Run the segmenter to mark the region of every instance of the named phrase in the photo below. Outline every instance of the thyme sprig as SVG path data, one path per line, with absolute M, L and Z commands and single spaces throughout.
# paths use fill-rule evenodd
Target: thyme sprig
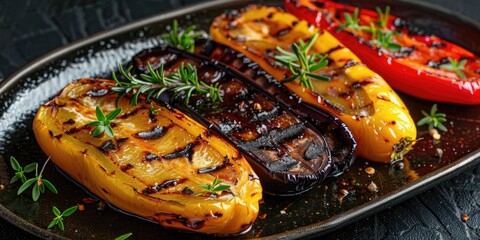
M 96 137 L 97 136 L 98 136 L 104 132 L 111 138 L 115 137 L 114 136 L 113 130 L 111 126 L 111 121 L 117 117 L 120 113 L 122 110 L 118 108 L 114 110 L 107 115 L 105 115 L 101 108 L 98 106 L 96 106 L 96 116 L 98 120 L 89 123 L 88 126 L 96 126 L 96 127 L 92 132 L 92 136 Z
M 297 80 L 295 79 L 300 79 L 300 84 L 305 87 L 312 89 L 313 85 L 311 79 L 316 80 L 324 81 L 328 81 L 331 79 L 326 76 L 315 74 L 313 72 L 319 69 L 328 65 L 327 54 L 323 55 L 319 54 L 308 54 L 309 50 L 313 45 L 318 37 L 318 33 L 315 33 L 311 39 L 306 43 L 300 39 L 298 44 L 294 42 L 291 46 L 292 53 L 279 47 L 276 49 L 282 54 L 275 56 L 276 63 L 284 67 L 288 68 L 292 75 L 281 82 L 289 82 Z
M 17 196 L 21 194 L 33 184 L 32 194 L 32 198 L 35 202 L 36 201 L 38 200 L 41 194 L 45 192 L 45 186 L 52 192 L 56 194 L 58 193 L 57 189 L 55 187 L 51 182 L 46 179 L 42 178 L 43 170 L 44 172 L 45 167 L 50 160 L 50 156 L 44 164 L 39 174 L 38 171 L 38 164 L 35 165 L 35 177 L 27 180 L 21 185 L 17 192 Z
M 219 185 L 224 182 L 223 181 L 218 179 L 218 177 L 217 175 L 212 183 L 213 184 L 199 184 L 199 186 L 206 190 L 195 195 L 201 195 L 205 193 L 216 194 L 214 193 L 224 191 L 230 189 L 230 186 L 226 185 Z
M 378 15 L 379 21 L 376 21 L 375 24 L 376 24 L 382 28 L 385 29 L 387 28 L 387 26 L 390 14 L 390 6 L 386 6 L 385 11 L 384 13 L 381 8 L 377 6 L 376 9 Z
M 437 113 L 437 104 L 434 104 L 431 108 L 429 113 L 423 110 L 421 111 L 424 116 L 425 117 L 421 119 L 417 122 L 417 126 L 421 126 L 427 124 L 428 124 L 428 129 L 430 130 L 434 128 L 447 132 L 447 129 L 442 123 L 447 121 L 445 113 Z
M 29 173 L 34 171 L 37 167 L 38 164 L 36 163 L 32 163 L 27 165 L 23 168 L 13 156 L 10 157 L 10 162 L 13 169 L 14 170 L 16 171 L 15 175 L 11 178 L 10 183 L 14 183 L 18 181 L 20 179 L 22 183 L 25 183 L 27 180 L 25 174 L 25 173 Z
M 372 34 L 372 38 L 371 43 L 376 46 L 385 48 L 393 52 L 397 52 L 401 50 L 401 45 L 400 45 L 391 41 L 394 34 L 398 34 L 397 33 L 396 31 L 384 30 L 377 29 L 371 24 L 370 30 L 366 30 Z
M 62 231 L 64 231 L 64 225 L 63 221 L 64 217 L 67 217 L 72 215 L 78 208 L 78 206 L 74 206 L 67 209 L 62 212 L 57 208 L 58 207 L 53 206 L 52 211 L 53 212 L 55 216 L 47 228 L 53 228 L 54 226 L 58 226 L 58 228 Z
M 170 32 L 162 35 L 161 37 L 169 43 L 170 45 L 189 52 L 194 52 L 195 44 L 195 40 L 199 37 L 203 35 L 203 32 L 199 32 L 195 31 L 196 26 L 193 25 L 189 26 L 182 31 L 178 30 L 178 22 L 175 18 L 172 23 L 171 27 Z
M 365 28 L 364 26 L 360 26 L 359 21 L 359 8 L 355 8 L 353 15 L 349 13 L 344 13 L 345 23 L 337 27 L 336 30 L 337 32 L 345 29 L 349 28 L 357 30 L 364 30 Z
M 448 59 L 449 63 L 440 65 L 439 67 L 446 70 L 453 71 L 462 79 L 466 79 L 467 78 L 463 71 L 466 63 L 467 63 L 467 59 L 463 59 L 459 62 L 456 60 L 449 57 Z
M 119 65 L 119 71 L 126 81 L 119 81 L 114 72 L 112 74 L 113 79 L 116 81 L 116 85 L 112 89 L 114 92 L 121 93 L 117 101 L 122 98 L 125 94 L 132 93 L 133 95 L 129 103 L 134 106 L 138 104 L 138 99 L 140 94 L 144 94 L 147 101 L 152 98 L 157 98 L 163 93 L 167 91 L 172 91 L 176 95 L 183 93 L 186 95 L 185 100 L 188 104 L 190 98 L 193 93 L 204 94 L 213 102 L 218 101 L 222 101 L 220 90 L 221 86 L 217 83 L 210 85 L 200 80 L 198 76 L 196 68 L 190 64 L 181 64 L 176 72 L 168 75 L 165 75 L 163 63 L 158 69 L 154 71 L 149 62 L 147 66 L 150 74 L 142 74 L 138 77 L 130 73 L 132 67 L 130 67 L 125 71 L 121 65 Z

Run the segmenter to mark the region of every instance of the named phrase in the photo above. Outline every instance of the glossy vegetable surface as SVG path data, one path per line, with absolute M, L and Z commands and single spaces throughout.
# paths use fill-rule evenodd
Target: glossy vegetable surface
M 394 145 L 398 143 L 403 139 L 416 139 L 416 129 L 406 107 L 401 100 L 383 79 L 360 62 L 359 58 L 326 31 L 314 28 L 306 22 L 277 8 L 250 6 L 248 8 L 223 14 L 215 19 L 210 28 L 210 32 L 214 40 L 226 45 L 244 54 L 257 63 L 277 80 L 281 81 L 290 75 L 290 71 L 275 64 L 274 56 L 278 54 L 276 46 L 289 50 L 291 45 L 301 39 L 307 42 L 316 32 L 320 34 L 310 50 L 315 53 L 328 54 L 329 63 L 327 67 L 319 69 L 316 73 L 331 77 L 331 81 L 313 81 L 313 90 L 301 86 L 298 81 L 285 83 L 286 87 L 292 92 L 299 96 L 304 103 L 329 110 L 347 124 L 354 136 L 358 144 L 357 152 L 361 156 L 370 160 L 381 162 L 390 162 Z
M 123 112 L 111 122 L 115 138 L 111 138 L 104 134 L 94 138 L 91 134 L 93 127 L 87 124 L 95 120 L 95 107 L 100 106 L 106 114 L 114 110 L 117 96 L 109 89 L 115 82 L 101 79 L 82 79 L 67 85 L 60 94 L 40 108 L 34 121 L 34 132 L 38 142 L 46 154 L 50 156 L 56 165 L 88 190 L 122 210 L 159 223 L 165 227 L 205 233 L 224 234 L 235 234 L 247 231 L 257 217 L 262 191 L 259 181 L 247 162 L 236 149 L 187 116 L 177 110 L 154 104 L 150 105 L 141 100 L 137 106 L 130 106 L 127 96 L 118 103 Z M 219 186 L 228 186 L 228 190 L 207 192 L 201 185 L 213 184 L 216 177 L 222 181 Z M 157 109 L 156 115 L 151 113 L 150 107 Z
M 330 0 L 284 0 L 285 6 L 288 11 L 311 23 L 328 31 L 347 47 L 351 49 L 367 66 L 384 77 L 387 82 L 394 88 L 416 97 L 433 101 L 463 104 L 480 104 L 480 59 L 473 53 L 459 46 L 433 35 L 427 33 L 428 29 L 420 29 L 399 18 L 392 15 L 386 15 L 386 7 L 380 6 L 381 12 L 364 9 L 358 9 L 358 18 L 355 18 L 355 7 L 341 4 Z M 389 42 L 399 47 L 390 48 L 386 42 L 382 45 L 378 40 L 378 35 L 392 33 Z M 358 26 L 349 26 L 345 28 L 340 27 L 348 22 L 346 18 L 358 19 Z M 372 34 L 371 27 L 376 28 L 376 33 Z M 384 26 L 378 22 L 384 21 Z M 455 67 L 458 63 L 461 66 Z
M 310 189 L 320 183 L 332 172 L 332 157 L 338 162 L 340 157 L 343 164 L 350 165 L 354 158 L 355 143 L 345 126 L 331 118 L 324 117 L 319 119 L 325 126 L 336 125 L 338 129 L 338 136 L 324 134 L 325 130 L 320 131 L 311 123 L 293 113 L 288 106 L 261 89 L 250 83 L 256 82 L 237 72 L 231 70 L 219 63 L 206 58 L 187 53 L 173 48 L 156 48 L 143 51 L 134 57 L 133 61 L 136 71 L 143 73 L 148 72 L 147 63 L 153 64 L 153 69 L 159 68 L 162 63 L 166 75 L 176 71 L 181 64 L 190 64 L 196 67 L 199 80 L 208 84 L 220 84 L 223 101 L 212 102 L 204 95 L 192 95 L 186 105 L 182 95 L 170 101 L 175 106 L 182 109 L 196 119 L 198 119 L 233 142 L 245 155 L 260 178 L 265 192 L 275 195 L 294 195 Z M 335 165 L 334 169 L 340 168 Z

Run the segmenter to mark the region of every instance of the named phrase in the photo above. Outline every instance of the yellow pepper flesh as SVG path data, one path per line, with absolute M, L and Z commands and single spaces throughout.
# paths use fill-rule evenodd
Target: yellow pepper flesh
M 97 120 L 95 116 L 95 106 L 100 106 L 106 114 L 115 109 L 117 95 L 110 91 L 113 81 L 93 79 L 83 79 L 67 85 L 63 91 L 51 101 L 43 105 L 39 110 L 34 121 L 33 129 L 38 142 L 44 151 L 58 167 L 97 196 L 117 207 L 130 213 L 155 221 L 168 228 L 215 234 L 236 234 L 248 230 L 256 218 L 259 210 L 259 200 L 263 197 L 260 183 L 250 166 L 234 147 L 212 134 L 207 129 L 177 110 L 153 104 L 156 114 L 150 112 L 150 105 L 142 99 L 137 106 L 130 106 L 128 98 L 124 98 L 118 103 L 123 112 L 112 122 L 115 138 L 110 138 L 105 134 L 95 137 L 90 134 L 93 129 L 88 123 Z M 216 176 L 223 181 L 220 185 L 229 185 L 230 189 L 213 194 L 207 193 L 200 185 L 211 184 Z M 189 144 L 193 144 L 189 155 L 168 155 L 186 149 Z
M 296 43 L 301 39 L 307 42 L 318 31 L 319 36 L 311 48 L 310 53 L 328 54 L 329 65 L 319 70 L 315 73 L 331 76 L 331 80 L 326 82 L 312 80 L 313 89 L 309 89 L 300 85 L 299 81 L 285 83 L 286 87 L 301 98 L 305 102 L 328 110 L 345 122 L 352 132 L 358 144 L 357 153 L 367 159 L 379 162 L 390 162 L 393 146 L 403 138 L 416 138 L 416 127 L 406 107 L 400 98 L 380 76 L 369 69 L 356 56 L 329 33 L 315 28 L 306 22 L 277 8 L 262 6 L 251 6 L 239 12 L 223 14 L 215 19 L 210 28 L 210 32 L 213 40 L 226 45 L 244 54 L 257 63 L 277 80 L 281 81 L 291 75 L 288 70 L 275 64 L 274 55 L 278 53 L 277 46 L 289 51 L 292 43 Z

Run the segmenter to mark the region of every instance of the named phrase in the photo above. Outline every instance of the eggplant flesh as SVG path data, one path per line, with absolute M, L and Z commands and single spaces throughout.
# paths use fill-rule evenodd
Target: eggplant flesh
M 329 175 L 332 169 L 331 138 L 325 138 L 310 121 L 306 121 L 282 102 L 263 90 L 251 84 L 252 80 L 241 74 L 217 62 L 172 48 L 156 48 L 144 50 L 133 58 L 134 69 L 139 73 L 147 73 L 147 63 L 151 64 L 154 69 L 164 64 L 165 74 L 175 71 L 181 63 L 189 63 L 196 66 L 200 80 L 209 83 L 220 83 L 224 101 L 211 103 L 203 95 L 193 95 L 188 103 L 184 103 L 184 95 L 170 101 L 178 108 L 189 114 L 198 121 L 210 126 L 211 129 L 226 137 L 244 153 L 260 179 L 265 193 L 284 196 L 295 195 L 308 190 L 320 183 Z

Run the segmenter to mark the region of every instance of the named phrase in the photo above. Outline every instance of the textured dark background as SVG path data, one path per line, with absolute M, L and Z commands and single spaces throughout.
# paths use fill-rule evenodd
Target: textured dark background
M 106 0 L 0 0 L 0 81 L 22 66 L 40 56 L 58 47 L 100 31 L 113 28 L 126 23 L 201 1 L 197 0 L 141 0 L 133 1 L 121 0 L 117 1 Z M 428 191 L 398 205 L 374 215 L 326 236 L 326 239 L 480 239 L 480 166 L 476 167 Z M 421 0 L 444 6 L 480 21 L 480 0 Z M 5 221 L 0 218 L 0 239 L 37 239 Z M 469 214 L 469 219 L 466 223 L 461 220 L 463 214 Z

